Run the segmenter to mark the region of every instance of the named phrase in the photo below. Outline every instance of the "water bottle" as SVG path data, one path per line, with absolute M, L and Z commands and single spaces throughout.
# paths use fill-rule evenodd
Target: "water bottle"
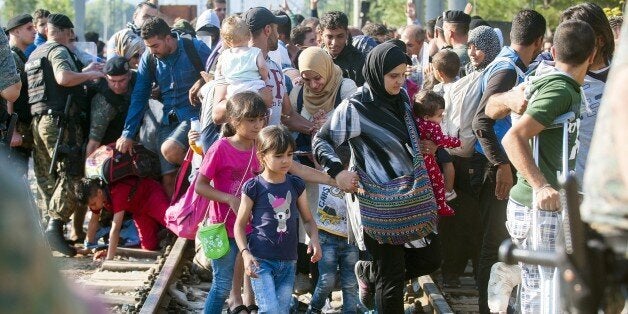
M 420 86 L 422 82 L 422 73 L 421 62 L 416 54 L 413 54 L 411 57 L 413 72 L 410 77 L 412 81 L 416 83 Z
M 199 117 L 192 117 L 190 120 L 191 130 L 198 132 L 200 135 L 201 129 L 200 122 L 198 118 Z M 202 147 L 200 142 L 198 141 L 200 140 L 196 140 L 194 144 L 198 147 Z

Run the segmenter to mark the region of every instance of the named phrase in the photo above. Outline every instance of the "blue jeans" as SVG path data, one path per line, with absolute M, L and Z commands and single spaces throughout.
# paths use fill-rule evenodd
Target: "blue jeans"
M 230 293 L 232 287 L 232 283 L 236 258 L 239 251 L 235 241 L 233 238 L 229 238 L 230 250 L 226 255 L 219 259 L 215 259 L 211 260 L 213 272 L 213 280 L 210 291 L 206 300 L 204 310 L 204 314 L 221 314 L 224 304 Z
M 296 260 L 277 260 L 257 259 L 259 266 L 256 271 L 258 278 L 251 278 L 252 289 L 255 295 L 255 299 L 259 309 L 258 313 L 262 314 L 266 313 L 273 314 L 278 314 L 289 313 L 296 272 Z
M 359 251 L 357 246 L 348 243 L 346 238 L 334 235 L 324 231 L 319 231 L 319 236 L 322 253 L 322 259 L 318 262 L 319 276 L 318 282 L 310 303 L 310 309 L 318 312 L 322 309 L 329 294 L 333 290 L 336 280 L 337 269 L 340 268 L 340 277 L 343 296 L 343 303 L 342 307 L 343 313 L 357 313 L 358 297 L 358 285 L 356 277 L 354 273 L 354 267 L 358 259 Z

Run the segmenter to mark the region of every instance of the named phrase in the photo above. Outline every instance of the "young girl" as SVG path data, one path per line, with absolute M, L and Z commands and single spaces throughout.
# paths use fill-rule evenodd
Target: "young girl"
M 99 227 L 99 218 L 103 208 L 114 213 L 109 238 L 109 247 L 107 251 L 100 251 L 95 254 L 94 259 L 102 258 L 105 253 L 108 260 L 115 257 L 126 211 L 131 213 L 139 234 L 142 248 L 149 250 L 157 250 L 159 244 L 158 233 L 160 226 L 165 226 L 165 214 L 170 202 L 161 184 L 155 180 L 148 178 L 128 177 L 107 185 L 102 180 L 89 178 L 83 179 L 77 188 L 77 197 L 82 204 L 86 204 L 92 212 L 88 227 L 86 239 L 86 246 L 94 246 L 97 242 L 96 234 Z
M 221 313 L 225 301 L 230 294 L 238 250 L 235 244 L 233 229 L 240 200 L 238 196 L 242 186 L 259 168 L 259 163 L 255 157 L 254 141 L 266 122 L 267 109 L 260 97 L 251 92 L 245 92 L 234 95 L 227 103 L 227 109 L 230 115 L 230 122 L 225 125 L 225 137 L 218 140 L 207 150 L 200 168 L 195 187 L 196 192 L 210 200 L 208 218 L 213 223 L 225 221 L 230 244 L 230 251 L 221 258 L 212 260 L 213 283 L 205 304 L 205 313 Z M 242 310 L 242 298 L 238 290 L 233 292 L 229 312 Z
M 234 238 L 234 226 L 240 203 L 239 193 L 242 189 L 243 183 L 254 176 L 260 169 L 259 161 L 256 157 L 256 149 L 255 142 L 262 127 L 266 124 L 267 114 L 267 109 L 262 98 L 253 92 L 244 92 L 234 95 L 227 103 L 227 109 L 230 119 L 225 128 L 224 137 L 216 141 L 207 151 L 200 168 L 195 187 L 196 192 L 210 200 L 209 219 L 212 223 L 225 221 L 230 247 L 229 252 L 221 258 L 212 260 L 213 283 L 205 305 L 205 313 L 221 313 L 225 300 L 230 296 L 236 263 L 236 259 L 239 254 Z M 335 185 L 335 181 L 325 174 L 305 166 L 295 164 L 289 169 L 296 174 L 307 177 L 315 182 Z M 235 313 L 244 310 L 240 289 L 238 285 L 234 285 L 234 290 L 231 294 L 229 312 Z M 246 226 L 245 221 L 242 232 L 250 232 L 251 228 Z M 252 300 L 246 300 L 248 304 L 252 304 Z
M 245 271 L 250 277 L 257 304 L 261 313 L 288 313 L 295 279 L 297 254 L 298 234 L 297 209 L 306 231 L 310 238 L 308 253 L 312 253 L 311 262 L 317 262 L 321 257 L 321 252 L 316 225 L 308 208 L 304 181 L 298 177 L 288 174 L 292 161 L 295 142 L 288 130 L 281 126 L 269 126 L 260 133 L 257 154 L 263 169 L 262 173 L 246 182 L 243 189 L 241 202 L 236 223 L 236 240 L 244 261 Z M 247 242 L 246 229 L 250 220 L 253 228 Z
M 252 91 L 256 92 L 266 86 L 265 80 L 269 78 L 269 72 L 260 49 L 255 47 L 248 47 L 251 34 L 245 20 L 240 17 L 234 16 L 229 16 L 223 22 L 221 29 L 221 37 L 225 46 L 219 57 L 215 73 L 217 78 L 224 77 L 225 81 L 229 84 L 227 88 L 227 99 L 239 92 L 246 91 Z
M 442 122 L 445 103 L 443 97 L 432 91 L 422 90 L 415 96 L 414 107 L 414 112 L 416 117 L 416 123 L 419 130 L 421 140 L 432 140 L 438 147 L 454 148 L 461 145 L 460 139 L 444 135 L 439 124 Z M 439 208 L 437 213 L 441 216 L 451 216 L 455 214 L 454 210 L 446 204 L 444 180 L 434 155 L 430 154 L 423 154 L 425 163 L 430 179 L 435 197 Z

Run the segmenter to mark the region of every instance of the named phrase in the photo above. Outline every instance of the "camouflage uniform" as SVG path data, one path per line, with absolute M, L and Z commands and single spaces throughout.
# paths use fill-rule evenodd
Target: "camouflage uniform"
M 31 155 L 33 143 L 33 139 L 31 127 L 30 125 L 32 118 L 30 114 L 30 107 L 28 104 L 28 84 L 24 68 L 24 64 L 27 58 L 22 51 L 15 47 L 11 47 L 14 60 L 22 81 L 22 86 L 18 100 L 14 104 L 14 110 L 18 115 L 18 123 L 15 130 L 22 135 L 22 144 L 18 147 L 14 147 L 11 152 L 11 158 L 17 170 L 20 175 L 27 175 L 28 169 L 28 160 Z
M 47 211 L 50 218 L 68 221 L 75 210 L 80 205 L 75 194 L 74 187 L 81 179 L 84 165 L 83 148 L 78 151 L 67 156 L 61 155 L 56 166 L 56 173 L 51 176 L 48 172 L 50 166 L 55 144 L 59 133 L 58 116 L 54 114 L 42 114 L 33 117 L 32 126 L 34 141 L 33 154 L 34 168 L 40 200 L 39 204 L 47 204 Z M 84 137 L 79 120 L 80 110 L 77 101 L 73 101 L 63 137 L 63 143 L 69 144 L 74 141 L 74 149 L 84 143 Z M 54 72 L 67 71 L 80 72 L 68 50 L 61 47 L 52 50 L 48 56 Z
M 99 92 L 92 98 L 91 105 L 89 139 L 96 141 L 102 144 L 109 144 L 114 142 L 119 138 L 122 133 L 126 117 L 130 103 L 130 99 L 134 84 L 136 74 L 132 72 L 132 78 L 129 80 L 127 92 L 123 95 L 115 95 L 107 86 L 106 80 L 102 79 Z
M 8 39 L 4 33 L 5 32 L 0 32 L 0 69 L 2 69 L 0 72 L 0 91 L 5 89 L 21 80 L 17 72 L 16 67 L 14 60 L 11 56 L 11 52 L 10 48 L 8 44 Z M 6 108 L 6 102 L 0 98 L 2 102 L 0 108 Z

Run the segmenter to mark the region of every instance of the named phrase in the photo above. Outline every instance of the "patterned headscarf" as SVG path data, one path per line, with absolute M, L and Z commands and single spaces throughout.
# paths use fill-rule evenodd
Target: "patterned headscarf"
M 125 32 L 119 32 L 115 34 L 114 41 L 114 53 L 125 58 L 129 61 L 133 56 L 137 55 L 141 56 L 145 49 L 145 46 L 142 39 L 131 30 L 129 29 Z
M 475 70 L 480 70 L 484 68 L 497 57 L 501 49 L 500 44 L 499 38 L 494 29 L 488 26 L 478 26 L 469 32 L 468 40 L 468 44 L 473 44 L 477 49 L 482 51 L 485 55 L 485 59 L 478 66 L 473 69 Z

